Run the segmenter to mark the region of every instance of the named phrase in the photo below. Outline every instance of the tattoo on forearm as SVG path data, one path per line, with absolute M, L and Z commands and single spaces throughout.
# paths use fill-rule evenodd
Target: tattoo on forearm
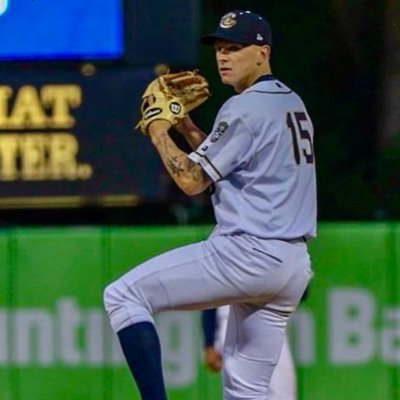
M 182 168 L 182 162 L 179 162 L 177 157 L 169 157 L 167 160 L 167 165 L 170 170 L 172 174 L 179 176 L 180 176 L 183 171 L 184 173 L 184 168 Z
M 187 158 L 187 154 L 183 153 L 177 154 L 177 149 L 175 144 L 171 142 L 169 138 L 164 138 L 160 144 L 160 149 L 162 154 L 163 154 L 166 165 L 171 174 L 179 178 L 186 175 L 190 177 L 194 181 L 199 182 L 209 180 L 208 176 L 200 165 Z
M 193 177 L 191 178 L 195 181 L 200 181 L 204 180 L 204 175 L 202 167 L 198 164 L 189 159 L 187 159 L 188 163 L 188 173 Z

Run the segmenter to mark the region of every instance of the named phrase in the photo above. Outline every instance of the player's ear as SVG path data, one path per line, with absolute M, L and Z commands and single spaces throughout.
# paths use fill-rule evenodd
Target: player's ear
M 259 46 L 257 58 L 257 65 L 261 65 L 265 63 L 265 62 L 269 60 L 271 50 L 270 46 Z

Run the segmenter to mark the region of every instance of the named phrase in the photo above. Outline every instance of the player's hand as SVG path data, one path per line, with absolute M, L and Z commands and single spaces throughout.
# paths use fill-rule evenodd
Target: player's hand
M 207 347 L 204 350 L 205 365 L 212 371 L 215 372 L 220 372 L 222 368 L 222 353 L 213 347 Z
M 185 71 L 177 73 L 170 73 L 162 75 L 150 82 L 142 96 L 141 111 L 141 118 L 135 128 L 139 128 L 144 135 L 147 135 L 150 125 L 156 120 L 166 120 L 170 122 L 171 126 L 175 126 L 179 121 L 183 119 L 188 112 L 198 107 L 208 99 L 210 95 L 208 83 L 206 79 L 199 74 L 197 70 L 192 71 Z
M 148 133 L 152 139 L 153 140 L 158 138 L 158 135 L 162 135 L 170 129 L 172 125 L 168 120 L 154 120 L 154 121 L 150 123 L 147 129 L 148 129 Z M 150 105 L 154 104 L 155 100 L 152 96 L 149 99 L 149 103 Z

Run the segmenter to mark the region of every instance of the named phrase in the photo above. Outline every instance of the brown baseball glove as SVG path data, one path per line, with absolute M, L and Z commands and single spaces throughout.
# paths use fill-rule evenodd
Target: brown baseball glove
M 199 106 L 208 99 L 210 95 L 208 82 L 204 77 L 199 74 L 197 70 L 192 71 L 185 71 L 177 73 L 169 73 L 160 76 L 149 84 L 142 97 L 141 112 L 141 119 L 135 128 L 140 128 L 143 134 L 147 134 L 148 127 L 153 121 L 163 119 L 169 121 L 173 126 L 183 119 L 186 114 Z

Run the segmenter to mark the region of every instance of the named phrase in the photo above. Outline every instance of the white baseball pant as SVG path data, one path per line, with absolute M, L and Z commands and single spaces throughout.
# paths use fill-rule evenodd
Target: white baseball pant
M 231 304 L 231 315 L 228 326 L 224 354 L 224 400 L 268 400 L 268 385 L 275 366 L 279 358 L 285 334 L 285 328 L 288 318 L 295 309 L 312 275 L 309 256 L 306 243 L 301 239 L 292 241 L 259 239 L 249 235 L 242 234 L 229 236 L 211 236 L 208 240 L 179 248 L 155 257 L 134 268 L 106 288 L 104 295 L 105 306 L 110 318 L 112 327 L 116 332 L 135 323 L 146 321 L 154 322 L 153 315 L 163 310 L 197 310 Z

